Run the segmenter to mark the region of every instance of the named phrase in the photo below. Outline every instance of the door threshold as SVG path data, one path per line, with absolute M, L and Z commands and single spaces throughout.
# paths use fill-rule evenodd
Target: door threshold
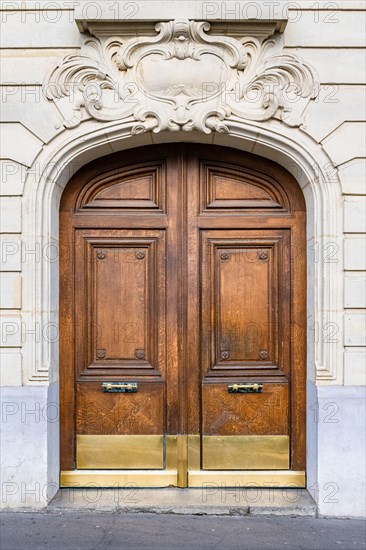
M 61 471 L 60 478 L 60 486 L 69 488 L 72 487 L 76 488 L 81 487 L 87 488 L 94 487 L 108 488 L 133 487 L 153 487 L 157 488 L 173 486 L 177 485 L 177 470 L 96 470 L 79 469 L 70 471 Z
M 304 471 L 282 470 L 247 470 L 243 471 L 227 470 L 192 470 L 188 472 L 189 487 L 197 487 L 218 486 L 228 488 L 249 488 L 247 487 L 264 488 L 294 488 L 296 489 L 305 488 L 306 484 L 306 475 Z
M 248 470 L 244 471 L 222 470 L 188 470 L 188 487 L 193 488 L 221 487 L 238 489 L 251 487 L 260 488 L 291 488 L 300 489 L 306 487 L 306 476 L 304 471 L 282 470 Z M 94 487 L 118 489 L 131 486 L 142 488 L 158 488 L 179 486 L 178 479 L 178 470 L 97 470 L 77 469 L 70 471 L 61 471 L 60 480 L 61 487 L 87 488 Z
M 174 487 L 158 489 L 154 488 L 138 488 L 137 484 L 131 484 L 123 489 L 102 489 L 98 487 L 80 488 L 61 488 L 49 505 L 47 510 L 52 513 L 69 512 L 88 512 L 141 513 L 195 515 L 243 516 L 289 516 L 316 517 L 317 511 L 316 504 L 306 489 L 294 488 L 273 489 L 269 488 L 223 488 L 220 484 L 212 485 L 202 488 L 188 488 L 182 489 Z

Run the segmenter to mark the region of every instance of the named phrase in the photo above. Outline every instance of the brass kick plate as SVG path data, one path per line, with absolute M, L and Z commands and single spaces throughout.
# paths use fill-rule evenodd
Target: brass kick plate
M 105 487 L 135 483 L 142 487 L 152 487 L 183 486 L 188 483 L 188 487 L 203 487 L 210 483 L 217 485 L 223 483 L 227 487 L 232 487 L 253 485 L 271 487 L 305 487 L 305 472 L 289 470 L 289 436 L 204 436 L 202 441 L 203 449 L 203 469 L 200 468 L 200 435 L 183 436 L 171 435 L 166 436 L 166 464 L 164 469 L 163 451 L 163 435 L 128 436 L 78 435 L 77 440 L 77 470 L 61 472 L 61 486 L 89 486 L 93 482 Z M 222 451 L 226 443 L 233 443 L 233 439 L 237 440 L 235 453 L 231 448 L 231 456 Z M 266 458 L 266 466 L 258 470 L 260 450 Z M 188 463 L 188 480 L 184 471 Z M 272 458 L 270 461 L 270 452 L 266 445 L 271 446 Z M 238 457 L 246 463 L 238 464 Z
M 284 435 L 282 436 L 203 436 L 202 448 L 203 456 L 203 470 L 272 470 L 279 469 L 283 470 L 289 468 L 289 437 Z
M 160 469 L 164 468 L 164 439 L 163 435 L 76 435 L 77 469 Z

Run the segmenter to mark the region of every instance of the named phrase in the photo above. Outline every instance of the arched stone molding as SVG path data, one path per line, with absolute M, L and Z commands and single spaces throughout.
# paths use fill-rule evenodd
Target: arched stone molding
M 343 341 L 342 318 L 342 221 L 340 212 L 341 190 L 336 171 L 330 159 L 319 145 L 298 129 L 286 128 L 278 121 L 249 122 L 237 117 L 230 117 L 226 122 L 229 131 L 225 134 L 213 133 L 209 135 L 197 132 L 167 132 L 133 135 L 132 130 L 135 121 L 132 117 L 122 122 L 105 123 L 88 121 L 75 128 L 61 133 L 39 154 L 28 173 L 23 200 L 23 241 L 28 248 L 35 243 L 39 253 L 28 257 L 24 267 L 23 301 L 24 305 L 23 325 L 28 333 L 23 341 L 25 371 L 23 375 L 24 384 L 46 385 L 58 379 L 58 222 L 60 197 L 68 181 L 77 170 L 90 161 L 110 153 L 148 144 L 177 141 L 190 141 L 230 146 L 274 160 L 289 170 L 296 178 L 303 190 L 307 206 L 308 262 L 308 380 L 313 381 L 342 384 Z

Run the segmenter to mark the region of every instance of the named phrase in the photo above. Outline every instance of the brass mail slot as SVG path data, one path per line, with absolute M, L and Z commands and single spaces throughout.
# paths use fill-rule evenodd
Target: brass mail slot
M 228 392 L 231 393 L 261 393 L 264 385 L 255 383 L 253 384 L 229 384 L 228 387 Z
M 111 383 L 107 382 L 103 382 L 102 385 L 102 391 L 108 393 L 136 393 L 138 389 L 137 384 L 138 383 L 132 382 L 115 382 Z

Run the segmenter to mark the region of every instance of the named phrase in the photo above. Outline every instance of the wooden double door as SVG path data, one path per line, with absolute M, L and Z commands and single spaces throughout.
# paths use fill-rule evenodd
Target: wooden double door
M 208 482 L 227 485 L 303 486 L 305 481 L 305 369 L 306 352 L 305 239 L 305 204 L 297 183 L 285 169 L 262 158 L 226 148 L 183 143 L 139 148 L 102 158 L 77 173 L 67 187 L 61 201 L 60 224 L 61 253 L 60 282 L 61 484 L 81 486 L 96 483 L 102 486 L 121 486 L 131 482 L 141 486 L 201 486 Z

